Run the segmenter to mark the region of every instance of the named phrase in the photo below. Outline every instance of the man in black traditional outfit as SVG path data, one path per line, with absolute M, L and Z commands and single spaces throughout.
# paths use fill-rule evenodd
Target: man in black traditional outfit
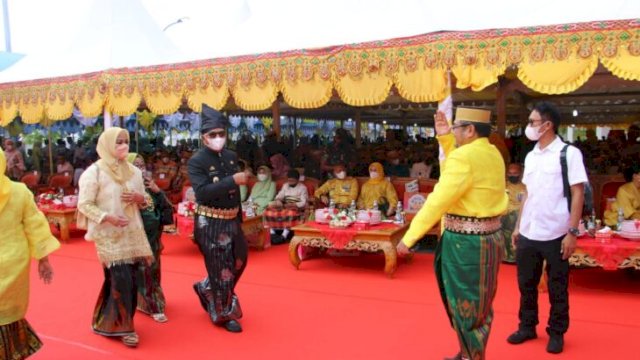
M 242 328 L 237 320 L 243 317 L 239 302 L 234 290 L 246 266 L 248 251 L 248 245 L 240 226 L 242 215 L 239 185 L 247 184 L 247 174 L 239 170 L 236 152 L 224 149 L 228 119 L 221 113 L 203 104 L 201 114 L 201 131 L 203 147 L 188 161 L 188 174 L 195 193 L 197 205 L 195 218 L 194 237 L 204 258 L 208 276 L 203 280 L 194 284 L 194 288 L 203 307 L 215 325 L 220 326 L 231 332 L 241 332 Z

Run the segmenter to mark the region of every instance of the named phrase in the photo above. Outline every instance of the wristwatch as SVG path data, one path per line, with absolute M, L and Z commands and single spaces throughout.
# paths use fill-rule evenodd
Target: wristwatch
M 570 229 L 569 227 L 568 233 L 569 233 L 577 237 L 578 236 L 580 235 L 580 231 L 576 228 L 575 227 L 571 227 Z

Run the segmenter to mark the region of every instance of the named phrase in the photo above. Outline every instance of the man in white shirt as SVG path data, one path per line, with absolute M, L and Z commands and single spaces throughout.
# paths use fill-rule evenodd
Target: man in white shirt
M 568 180 L 570 187 L 570 211 L 568 200 L 564 195 L 560 156 L 565 143 L 556 135 L 560 124 L 560 113 L 553 104 L 546 102 L 537 103 L 529 117 L 529 122 L 525 134 L 531 141 L 538 141 L 533 150 L 526 155 L 523 181 L 527 189 L 519 219 L 512 236 L 512 242 L 516 250 L 518 281 L 520 291 L 519 328 L 506 339 L 510 344 L 519 344 L 537 337 L 535 328 L 538 323 L 538 293 L 537 288 L 543 268 L 543 260 L 547 261 L 549 298 L 551 305 L 550 317 L 546 331 L 550 336 L 546 351 L 552 353 L 559 353 L 563 350 L 564 336 L 569 324 L 568 281 L 569 266 L 568 259 L 575 249 L 578 224 L 581 217 L 584 198 L 584 183 L 588 181 L 581 152 L 573 146 L 569 146 L 566 153 Z

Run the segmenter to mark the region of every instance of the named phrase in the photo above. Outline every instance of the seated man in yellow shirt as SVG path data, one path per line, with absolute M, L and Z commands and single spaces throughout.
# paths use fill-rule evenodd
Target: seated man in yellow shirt
M 616 201 L 611 205 L 609 209 L 605 209 L 604 216 L 604 221 L 607 226 L 616 226 L 618 221 L 617 218 L 619 208 L 623 211 L 625 220 L 636 220 L 640 219 L 640 165 L 634 164 L 632 167 L 624 171 L 624 175 L 627 182 L 618 189 L 616 196 Z
M 336 207 L 345 208 L 349 207 L 352 201 L 356 201 L 358 194 L 358 184 L 356 179 L 352 177 L 347 177 L 346 167 L 342 164 L 337 164 L 333 169 L 334 178 L 327 181 L 319 188 L 315 192 L 313 197 L 318 198 L 326 205 L 328 206 L 331 200 L 335 203 Z

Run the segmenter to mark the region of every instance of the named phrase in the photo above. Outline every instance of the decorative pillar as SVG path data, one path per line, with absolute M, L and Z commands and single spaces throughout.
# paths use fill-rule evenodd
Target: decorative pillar
M 355 121 L 355 144 L 357 148 L 361 147 L 362 140 L 361 139 L 361 110 L 357 109 L 355 113 L 354 119 Z
M 273 104 L 272 107 L 272 112 L 273 122 L 272 122 L 274 133 L 275 131 L 278 140 L 280 139 L 281 133 L 280 112 L 280 108 L 279 101 L 280 100 L 276 99 Z
M 501 78 L 498 82 L 497 86 L 496 99 L 497 125 L 497 133 L 504 137 L 506 134 L 506 91 L 507 81 Z

